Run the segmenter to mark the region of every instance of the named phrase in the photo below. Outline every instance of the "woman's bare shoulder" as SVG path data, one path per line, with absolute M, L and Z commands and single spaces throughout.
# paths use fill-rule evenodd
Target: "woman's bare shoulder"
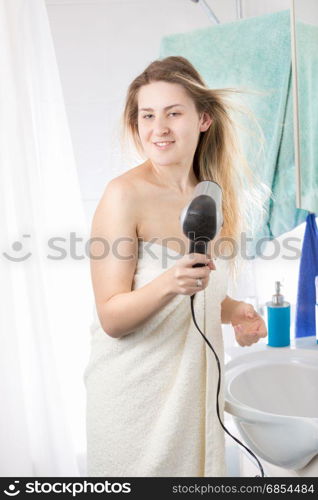
M 145 186 L 146 180 L 141 164 L 115 177 L 108 182 L 105 187 L 97 207 L 97 211 L 103 211 L 103 208 L 109 207 L 109 204 L 114 204 L 115 207 L 118 203 L 124 204 L 132 210 L 136 210 L 142 199 L 145 192 Z
M 128 170 L 116 178 L 116 179 L 120 179 L 124 182 L 129 182 L 137 188 L 137 187 L 141 187 L 142 185 L 148 181 L 149 175 L 149 170 L 147 165 L 146 162 L 144 163 L 136 166 Z
M 110 191 L 117 190 L 122 190 L 126 192 L 127 196 L 135 198 L 142 195 L 147 185 L 148 181 L 147 182 L 148 175 L 144 164 L 141 164 L 126 171 L 109 181 L 105 188 L 103 195 L 107 195 Z

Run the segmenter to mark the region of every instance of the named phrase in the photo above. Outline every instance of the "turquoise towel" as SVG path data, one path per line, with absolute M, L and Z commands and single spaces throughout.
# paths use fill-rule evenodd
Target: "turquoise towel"
M 180 55 L 190 60 L 211 88 L 239 88 L 264 92 L 265 95 L 244 95 L 244 103 L 251 109 L 263 131 L 265 142 L 263 159 L 259 163 L 255 158 L 255 138 L 243 142 L 250 165 L 258 175 L 273 191 L 273 198 L 267 202 L 268 217 L 262 228 L 255 232 L 255 241 L 262 237 L 274 238 L 292 229 L 306 219 L 309 211 L 296 209 L 295 192 L 295 178 L 291 81 L 290 15 L 289 10 L 210 27 L 181 34 L 170 35 L 162 39 L 159 56 Z M 310 73 L 310 54 L 307 58 L 308 68 L 306 74 Z M 307 193 L 305 181 L 302 189 Z M 312 112 L 312 121 L 317 119 Z M 310 82 L 314 83 L 312 74 Z M 318 98 L 314 98 L 317 106 Z
M 315 319 L 315 305 L 316 301 L 315 284 L 315 278 L 318 274 L 318 230 L 314 214 L 308 214 L 302 249 L 298 282 L 298 288 L 295 325 L 295 337 L 316 336 Z
M 290 76 L 283 130 L 281 137 L 281 142 L 278 150 L 274 176 L 271 188 L 273 194 L 270 203 L 268 222 L 268 226 L 271 238 L 277 237 L 291 230 L 295 227 L 304 222 L 308 214 L 307 210 L 296 209 L 296 190 L 295 171 L 294 150 L 293 111 L 293 104 L 291 84 L 291 76 Z
M 297 39 L 297 52 L 299 79 L 299 104 L 300 126 L 300 142 L 302 189 L 302 203 L 304 208 L 311 212 L 318 213 L 318 80 L 318 26 L 309 25 L 299 22 L 296 27 Z
M 296 30 L 298 77 L 298 88 L 300 135 L 301 185 L 301 197 L 302 207 L 307 210 L 294 210 L 295 190 L 295 181 L 293 135 L 292 89 L 290 84 L 288 95 L 285 121 L 272 189 L 274 200 L 271 204 L 270 213 L 270 227 L 272 235 L 276 236 L 292 229 L 302 222 L 309 212 L 318 212 L 318 142 L 317 138 L 318 122 L 318 87 L 317 83 L 318 69 L 318 27 L 305 24 L 297 21 Z

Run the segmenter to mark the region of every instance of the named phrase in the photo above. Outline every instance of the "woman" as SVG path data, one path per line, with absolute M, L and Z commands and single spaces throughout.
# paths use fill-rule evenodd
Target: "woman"
M 243 215 L 238 209 L 242 173 L 237 170 L 238 148 L 235 141 L 235 133 L 226 104 L 226 92 L 208 89 L 194 67 L 183 57 L 169 57 L 152 63 L 131 84 L 128 90 L 124 114 L 124 128 L 145 158 L 144 162 L 109 182 L 96 210 L 92 225 L 91 269 L 97 316 L 92 329 L 91 355 L 85 375 L 87 394 L 87 446 L 88 474 L 92 476 L 225 476 L 224 435 L 216 415 L 216 389 L 218 373 L 214 357 L 192 322 L 189 297 L 195 293 L 194 307 L 197 320 L 217 352 L 223 367 L 223 349 L 221 323 L 231 323 L 234 327 L 236 338 L 240 346 L 250 345 L 266 335 L 265 324 L 252 306 L 227 296 L 227 261 L 220 256 L 215 266 L 214 242 L 209 244 L 206 255 L 188 253 L 189 241 L 181 231 L 179 215 L 189 201 L 196 185 L 203 180 L 214 180 L 222 187 L 224 224 L 218 239 L 223 236 L 233 240 L 238 240 Z M 223 393 L 220 402 L 222 415 Z M 203 267 L 192 267 L 201 262 Z

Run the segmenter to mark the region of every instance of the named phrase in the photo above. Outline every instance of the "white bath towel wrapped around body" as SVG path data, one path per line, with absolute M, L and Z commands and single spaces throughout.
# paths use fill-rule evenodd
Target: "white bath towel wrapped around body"
M 215 356 L 193 323 L 189 296 L 179 294 L 134 332 L 119 339 L 110 338 L 101 328 L 97 315 L 91 329 L 91 347 L 90 358 L 84 376 L 87 394 L 87 472 L 89 476 L 124 477 L 216 477 L 226 475 L 224 433 L 217 418 L 216 407 L 216 394 L 218 378 L 218 370 Z M 217 269 L 210 272 L 209 287 L 195 294 L 194 307 L 197 322 L 217 353 L 224 373 L 223 344 L 220 313 L 222 301 L 226 295 L 227 285 L 226 261 L 218 258 L 215 263 Z M 134 278 L 133 289 L 142 287 L 174 264 L 182 255 L 157 243 L 147 249 L 146 242 L 140 241 L 138 262 Z M 219 400 L 222 419 L 224 403 L 222 383 Z

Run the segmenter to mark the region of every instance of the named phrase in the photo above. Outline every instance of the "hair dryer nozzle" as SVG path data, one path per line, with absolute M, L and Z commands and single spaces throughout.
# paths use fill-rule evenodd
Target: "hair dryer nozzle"
M 191 200 L 188 205 L 184 208 L 180 216 L 180 221 L 183 232 L 190 240 L 190 253 L 194 250 L 199 253 L 206 253 L 206 246 L 211 239 L 212 241 L 219 231 L 223 223 L 222 210 L 222 192 L 220 187 L 217 183 L 210 181 L 203 181 L 198 184 L 195 189 Z

